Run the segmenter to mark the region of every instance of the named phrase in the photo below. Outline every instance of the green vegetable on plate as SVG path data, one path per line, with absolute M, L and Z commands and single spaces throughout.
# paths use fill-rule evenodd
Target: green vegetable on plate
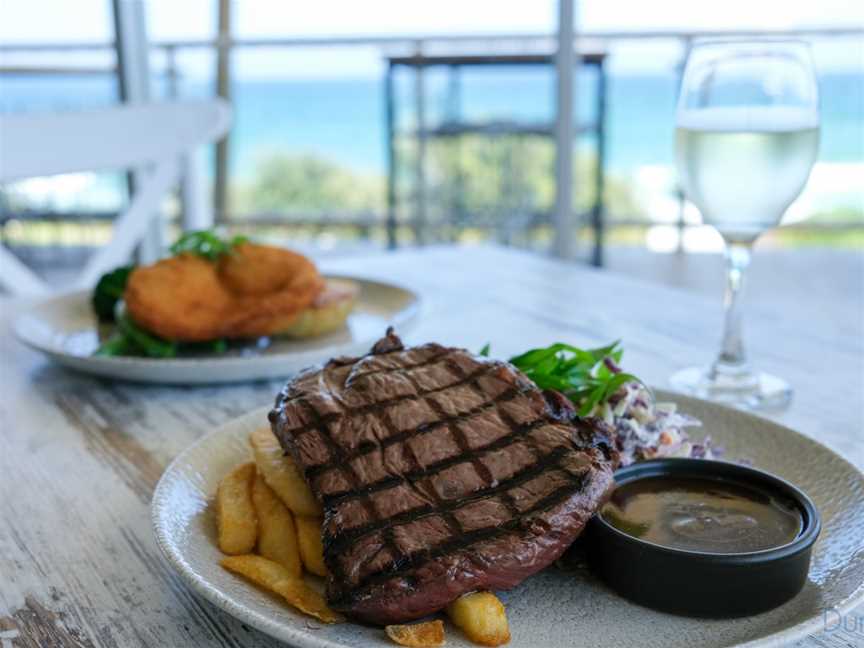
M 92 306 L 100 321 L 109 322 L 114 321 L 116 304 L 122 299 L 128 278 L 135 266 L 122 266 L 102 276 L 97 283 L 91 299 Z
M 595 407 L 605 402 L 625 384 L 631 382 L 642 382 L 635 376 L 620 370 L 619 365 L 623 353 L 619 340 L 607 346 L 593 349 L 583 349 L 560 342 L 543 348 L 533 349 L 512 358 L 508 361 L 525 373 L 539 388 L 557 390 L 565 395 L 577 406 L 579 415 L 589 415 Z M 479 351 L 481 356 L 489 356 L 489 344 Z
M 162 339 L 140 328 L 125 312 L 117 318 L 117 332 L 107 340 L 96 350 L 95 355 L 102 356 L 138 356 L 156 358 L 172 358 L 189 353 L 203 352 L 217 354 L 224 354 L 228 349 L 227 341 L 223 339 L 197 343 L 184 343 Z
M 178 343 L 161 339 L 144 330 L 134 323 L 128 315 L 125 313 L 118 318 L 117 322 L 119 331 L 136 347 L 142 351 L 147 357 L 166 358 L 176 357 L 177 353 Z
M 169 249 L 173 255 L 188 253 L 197 255 L 211 261 L 217 261 L 221 256 L 232 253 L 234 247 L 248 241 L 247 237 L 238 235 L 226 240 L 211 230 L 201 230 L 184 233 Z

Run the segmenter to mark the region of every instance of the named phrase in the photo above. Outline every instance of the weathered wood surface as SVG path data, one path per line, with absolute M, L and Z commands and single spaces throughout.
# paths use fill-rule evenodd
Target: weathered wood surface
M 0 646 L 106 646 L 276 646 L 277 642 L 231 618 L 191 593 L 160 559 L 150 527 L 149 500 L 162 470 L 174 456 L 207 431 L 252 408 L 271 403 L 279 382 L 200 388 L 170 388 L 125 384 L 75 374 L 54 366 L 13 340 L 8 327 L 22 303 L 0 300 L 0 584 Z M 656 385 L 663 385 L 674 368 L 709 358 L 717 345 L 720 302 L 619 276 L 495 248 L 425 250 L 327 261 L 326 269 L 398 281 L 422 291 L 426 304 L 419 324 L 406 337 L 409 342 L 435 340 L 476 349 L 491 341 L 495 355 L 505 356 L 530 346 L 559 340 L 594 345 L 621 337 L 626 343 L 626 366 Z M 759 366 L 789 378 L 797 390 L 791 408 L 773 417 L 831 446 L 858 466 L 864 468 L 864 312 L 860 293 L 837 305 L 836 326 L 812 327 L 805 294 L 798 309 L 772 310 L 770 303 L 749 304 L 747 327 L 752 357 Z M 806 639 L 801 646 L 864 646 L 864 609 L 859 609 L 845 626 Z

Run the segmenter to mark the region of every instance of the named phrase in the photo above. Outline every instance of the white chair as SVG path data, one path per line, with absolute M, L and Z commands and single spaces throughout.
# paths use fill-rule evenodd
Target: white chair
M 111 242 L 94 253 L 74 282 L 74 288 L 89 288 L 108 270 L 128 262 L 137 244 L 142 241 L 154 219 L 159 217 L 160 202 L 180 179 L 181 159 L 191 155 L 197 148 L 222 136 L 230 126 L 230 108 L 222 99 L 214 100 L 144 104 L 62 114 L 20 114 L 0 115 L 0 183 L 35 177 L 86 171 L 141 170 L 136 175 L 136 191 L 126 210 L 115 219 Z M 10 293 L 36 295 L 50 293 L 48 285 L 8 250 L 0 244 L 0 282 Z M 212 223 L 212 215 L 202 216 L 200 211 L 184 221 L 184 227 L 204 228 Z

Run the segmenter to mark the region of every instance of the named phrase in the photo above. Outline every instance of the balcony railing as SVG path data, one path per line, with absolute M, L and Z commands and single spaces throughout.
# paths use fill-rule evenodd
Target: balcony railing
M 151 43 L 151 51 L 161 53 L 161 64 L 155 72 L 164 83 L 167 96 L 178 96 L 183 75 L 177 54 L 189 50 L 219 51 L 230 55 L 238 50 L 265 48 L 372 47 L 377 49 L 383 60 L 401 56 L 456 54 L 503 54 L 548 55 L 554 52 L 556 42 L 553 35 L 543 33 L 451 35 L 341 36 L 267 38 L 225 38 L 159 41 Z M 578 50 L 596 50 L 613 52 L 622 43 L 655 41 L 676 43 L 682 56 L 669 72 L 678 76 L 691 41 L 698 38 L 725 37 L 797 37 L 820 42 L 864 38 L 864 29 L 857 26 L 786 30 L 685 31 L 671 30 L 631 32 L 627 31 L 582 32 L 577 37 Z M 334 225 L 357 236 L 384 240 L 387 222 L 384 206 L 380 212 L 344 215 L 338 219 L 317 214 L 292 215 L 291 220 L 284 220 L 278 212 L 245 214 L 241 224 L 234 221 L 231 214 L 217 210 L 227 224 L 234 223 L 241 227 L 303 228 L 317 232 Z M 57 42 L 59 43 L 0 43 L 0 55 L 32 53 L 114 52 L 114 42 Z M 120 72 L 115 65 L 81 67 L 10 65 L 0 64 L 0 75 L 116 75 Z M 112 213 L 58 213 L 42 210 L 26 213 L 12 213 L 0 203 L 0 218 L 4 223 L 36 220 L 53 223 L 76 221 L 79 215 L 82 221 L 110 220 Z M 623 214 L 606 223 L 609 228 L 645 228 L 655 224 Z M 864 224 L 807 223 L 794 227 L 805 230 L 863 229 Z M 679 230 L 679 241 L 683 239 L 683 231 L 690 226 L 683 218 L 683 197 L 676 226 Z M 228 204 L 223 193 L 228 188 L 223 184 L 214 188 L 216 205 Z M 217 163 L 224 168 L 215 170 L 214 177 L 227 178 L 227 160 L 217 156 Z M 10 243 L 15 244 L 17 237 L 4 226 L 2 236 Z M 216 88 L 230 88 L 230 78 L 217 78 Z M 221 66 L 215 76 L 229 74 L 230 66 Z M 477 227 L 483 228 L 487 225 L 478 217 Z M 41 240 L 49 240 L 50 236 L 39 235 Z M 59 233 L 56 244 L 62 243 Z

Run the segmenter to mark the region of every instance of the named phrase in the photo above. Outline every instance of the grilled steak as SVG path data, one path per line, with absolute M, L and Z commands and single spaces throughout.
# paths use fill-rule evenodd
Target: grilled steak
M 269 416 L 276 436 L 301 468 L 325 512 L 323 530 L 324 558 L 330 573 L 326 595 L 331 606 L 367 623 L 387 624 L 421 617 L 440 609 L 464 593 L 480 589 L 509 589 L 558 558 L 580 533 L 610 489 L 617 456 L 607 435 L 612 431 L 599 421 L 577 419 L 568 400 L 556 393 L 543 393 L 513 366 L 433 343 L 406 349 L 390 329 L 366 357 L 333 359 L 322 368 L 307 370 L 285 386 Z

